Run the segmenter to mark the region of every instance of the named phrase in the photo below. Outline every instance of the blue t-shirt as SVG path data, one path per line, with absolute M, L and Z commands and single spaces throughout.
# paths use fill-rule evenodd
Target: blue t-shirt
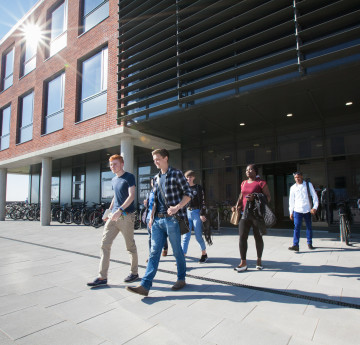
M 121 177 L 115 176 L 112 180 L 112 188 L 114 191 L 114 202 L 113 206 L 112 211 L 113 212 L 117 211 L 129 196 L 129 188 L 133 186 L 136 186 L 135 181 L 135 177 L 132 173 L 125 172 Z M 126 213 L 132 213 L 135 211 L 134 202 L 132 202 L 125 210 Z
M 157 200 L 158 200 L 157 205 L 156 212 L 159 213 L 167 213 L 167 209 L 166 202 L 163 196 L 163 194 L 165 195 L 166 188 L 165 184 L 166 180 L 166 172 L 165 174 L 161 174 L 159 183 L 160 183 L 163 193 L 160 192 L 160 190 L 158 191 Z

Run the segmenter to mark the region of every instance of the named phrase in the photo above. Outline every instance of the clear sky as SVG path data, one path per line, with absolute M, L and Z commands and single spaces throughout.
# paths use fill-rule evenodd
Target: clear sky
M 0 39 L 2 39 L 17 21 L 21 19 L 32 7 L 39 0 L 0 0 Z M 7 186 L 6 201 L 24 201 L 28 196 L 28 175 L 16 175 L 8 174 L 7 179 Z
M 11 29 L 13 25 L 17 23 L 17 21 L 21 19 L 32 7 L 34 5 L 39 1 L 37 0 L 0 0 L 0 40 Z

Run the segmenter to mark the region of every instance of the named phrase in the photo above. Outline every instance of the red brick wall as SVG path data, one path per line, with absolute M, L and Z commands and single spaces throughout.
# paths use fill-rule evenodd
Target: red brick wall
M 42 45 L 38 47 L 36 69 L 20 79 L 21 32 L 17 30 L 0 45 L 0 57 L 11 46 L 15 44 L 13 85 L 0 94 L 0 108 L 11 102 L 10 148 L 0 152 L 0 160 L 4 160 L 96 133 L 105 131 L 117 127 L 117 84 L 118 6 L 117 1 L 109 1 L 110 14 L 108 18 L 87 32 L 79 35 L 80 15 L 80 1 L 68 1 L 67 47 L 47 60 L 45 56 L 45 49 Z M 78 104 L 77 92 L 80 80 L 77 73 L 80 59 L 107 43 L 109 60 L 108 67 L 107 114 L 78 123 L 76 123 Z M 43 109 L 44 80 L 48 79 L 61 70 L 65 70 L 65 89 L 64 126 L 62 130 L 49 134 L 41 136 Z M 33 137 L 31 141 L 16 145 L 16 132 L 18 125 L 18 109 L 19 97 L 31 89 L 34 90 Z M 38 23 L 46 27 L 46 19 L 48 10 L 56 4 L 59 0 L 47 0 L 35 10 L 34 15 Z

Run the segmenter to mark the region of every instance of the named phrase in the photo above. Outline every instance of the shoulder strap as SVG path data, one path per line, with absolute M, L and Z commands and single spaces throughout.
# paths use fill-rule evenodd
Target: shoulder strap
M 162 182 L 158 181 L 159 188 L 163 198 L 165 202 L 167 208 L 169 208 L 167 201 L 162 188 L 161 183 Z M 160 180 L 159 178 L 158 180 Z
M 307 193 L 311 209 L 313 208 L 313 201 L 310 193 L 309 182 L 310 181 L 306 181 Z

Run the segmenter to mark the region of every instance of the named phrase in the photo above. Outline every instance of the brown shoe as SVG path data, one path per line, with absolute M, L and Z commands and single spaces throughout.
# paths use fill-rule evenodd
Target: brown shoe
M 162 253 L 162 256 L 165 256 L 163 257 L 167 256 L 167 251 L 165 248 Z
M 171 289 L 174 290 L 179 290 L 186 286 L 185 280 L 178 280 L 172 287 Z
M 136 287 L 127 286 L 126 289 L 127 290 L 134 293 L 145 296 L 148 296 L 149 290 L 148 290 L 141 285 L 140 285 Z

